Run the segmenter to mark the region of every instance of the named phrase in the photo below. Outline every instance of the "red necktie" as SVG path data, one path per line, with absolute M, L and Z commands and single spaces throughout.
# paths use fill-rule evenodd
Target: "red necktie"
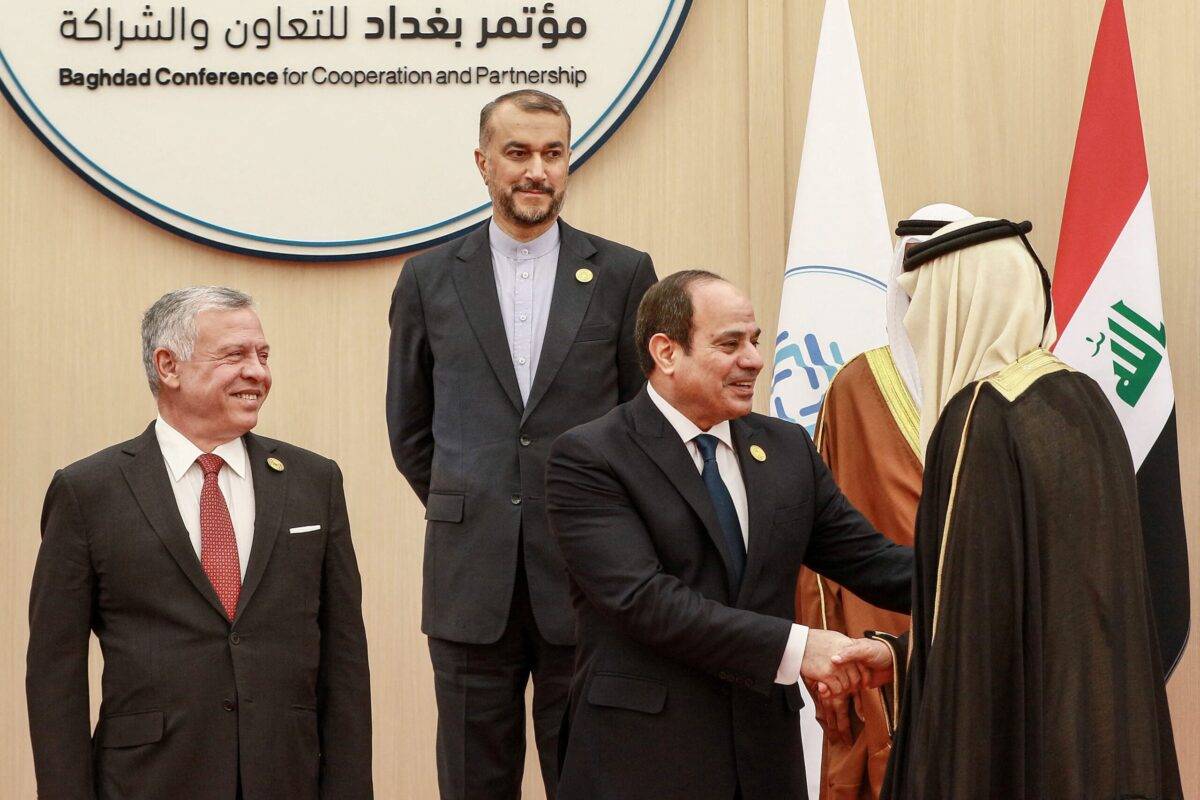
M 200 498 L 201 564 L 228 616 L 232 620 L 235 614 L 241 587 L 240 565 L 235 533 L 226 501 L 218 485 L 218 475 L 225 462 L 220 456 L 208 453 L 197 457 L 204 477 Z

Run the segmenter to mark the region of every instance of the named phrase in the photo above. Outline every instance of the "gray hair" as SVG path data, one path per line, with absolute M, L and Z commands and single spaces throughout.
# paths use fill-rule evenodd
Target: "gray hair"
M 559 98 L 542 91 L 531 89 L 520 89 L 502 95 L 489 102 L 481 109 L 479 124 L 479 146 L 484 148 L 490 143 L 492 132 L 490 125 L 491 116 L 500 105 L 511 102 L 523 111 L 551 113 L 563 117 L 567 124 L 568 141 L 563 144 L 570 144 L 571 119 L 564 104 Z
M 155 351 L 160 348 L 169 349 L 179 360 L 187 360 L 192 356 L 196 335 L 196 317 L 200 312 L 213 309 L 232 310 L 255 307 L 253 299 L 249 295 L 231 288 L 216 286 L 193 286 L 170 292 L 159 298 L 143 315 L 141 327 L 143 363 L 152 395 L 158 396 L 159 382 L 154 357 Z

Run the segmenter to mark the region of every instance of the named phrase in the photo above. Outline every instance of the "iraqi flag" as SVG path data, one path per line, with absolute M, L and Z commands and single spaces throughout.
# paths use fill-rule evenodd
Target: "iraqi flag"
M 1061 335 L 1054 350 L 1064 361 L 1094 378 L 1106 392 L 1125 431 L 1136 468 L 1144 542 L 1155 617 L 1166 672 L 1169 676 L 1183 651 L 1189 628 L 1188 565 L 1179 476 L 1174 395 L 1167 346 L 1146 155 L 1125 17 L 1121 0 L 1107 0 L 1099 29 L 1086 89 L 1064 209 L 1053 287 L 1056 322 Z
M 826 0 L 819 37 L 782 291 L 772 377 L 771 415 L 805 426 L 812 434 L 823 398 L 837 369 L 859 353 L 886 343 L 885 322 L 886 283 L 891 266 L 892 244 L 853 26 L 847 0 Z M 823 734 L 814 714 L 815 705 L 801 681 L 805 704 L 800 714 L 809 796 L 819 798 Z

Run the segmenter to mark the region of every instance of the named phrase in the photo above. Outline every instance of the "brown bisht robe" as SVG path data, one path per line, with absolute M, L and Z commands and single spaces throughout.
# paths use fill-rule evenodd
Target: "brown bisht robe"
M 914 522 L 921 488 L 922 466 L 917 454 L 920 417 L 887 346 L 866 352 L 846 364 L 834 378 L 825 397 L 816 432 L 817 446 L 843 493 L 880 531 L 902 545 L 912 546 Z M 879 796 L 890 751 L 890 723 L 879 692 L 866 693 L 862 727 L 854 726 L 854 742 L 848 745 L 826 741 L 822 761 L 821 800 L 874 800 Z M 860 638 L 870 629 L 898 634 L 909 629 L 909 617 L 874 607 L 845 588 L 806 569 L 801 572 L 797 598 L 798 620 L 809 627 L 834 630 Z
M 1126 440 L 1113 410 L 1096 383 L 1039 348 L 993 376 L 964 388 L 944 408 L 928 446 L 923 496 L 918 513 L 911 654 L 906 676 L 903 649 L 896 650 L 902 708 L 883 796 L 895 800 L 1044 798 L 1048 800 L 1179 799 L 1182 793 L 1147 585 L 1134 472 Z

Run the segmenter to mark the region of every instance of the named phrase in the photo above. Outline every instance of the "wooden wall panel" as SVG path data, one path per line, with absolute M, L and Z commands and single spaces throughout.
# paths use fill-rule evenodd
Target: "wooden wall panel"
M 61 165 L 8 110 L 0 112 L 0 362 L 9 378 L 0 400 L 0 557 L 0 783 L 9 797 L 34 796 L 23 692 L 26 605 L 42 496 L 53 469 L 139 431 L 155 413 L 141 374 L 136 330 L 140 313 L 159 293 L 191 283 L 229 283 L 257 295 L 273 350 L 275 386 L 260 429 L 334 457 L 342 464 L 364 582 L 373 676 L 377 795 L 388 800 L 436 798 L 433 747 L 435 716 L 426 646 L 419 630 L 422 509 L 390 463 L 383 413 L 388 299 L 403 258 L 326 267 L 271 262 L 220 253 L 167 234 L 104 199 Z M 821 10 L 818 0 L 704 0 L 696 2 L 673 55 L 637 110 L 605 147 L 573 177 L 565 217 L 581 227 L 652 252 L 660 274 L 695 265 L 717 269 L 747 290 L 756 305 L 769 364 Z M 1048 265 L 1052 262 L 1079 110 L 1102 3 L 851 0 L 889 215 L 894 219 L 934 199 L 956 202 L 980 213 L 1030 218 L 1036 226 L 1032 238 Z M 1200 61 L 1193 40 L 1200 13 L 1190 0 L 1126 2 L 1146 133 L 1178 404 L 1185 498 L 1192 556 L 1193 620 L 1200 602 L 1200 388 L 1198 295 L 1193 252 L 1200 233 L 1197 138 Z M 1200 795 L 1200 646 L 1195 638 L 1169 689 L 1187 792 Z M 527 760 L 527 796 L 540 797 L 533 754 Z M 768 378 L 760 381 L 759 408 L 765 408 Z

